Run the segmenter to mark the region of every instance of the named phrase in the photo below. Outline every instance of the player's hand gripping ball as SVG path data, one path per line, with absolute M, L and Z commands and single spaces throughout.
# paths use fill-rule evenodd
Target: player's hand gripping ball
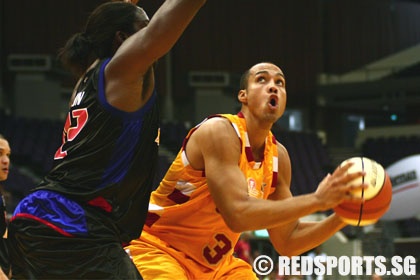
M 340 216 L 342 220 L 351 225 L 358 226 L 364 226 L 376 223 L 379 219 L 389 208 L 392 198 L 392 185 L 389 177 L 382 165 L 371 159 L 364 157 L 355 157 L 345 160 L 339 165 L 342 166 L 350 161 L 354 163 L 348 171 L 350 173 L 360 171 L 365 171 L 365 176 L 357 178 L 349 184 L 359 184 L 364 183 L 368 184 L 368 187 L 362 190 L 353 191 L 352 195 L 364 198 L 364 202 L 344 202 L 333 208 L 336 214 Z

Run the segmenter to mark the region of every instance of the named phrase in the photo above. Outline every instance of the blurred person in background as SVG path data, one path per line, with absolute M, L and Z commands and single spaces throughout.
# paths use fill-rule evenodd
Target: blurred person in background
M 0 264 L 1 268 L 0 273 L 0 279 L 8 279 L 6 275 L 8 275 L 10 271 L 10 266 L 8 256 L 8 252 L 6 243 L 7 233 L 7 223 L 8 225 L 5 200 L 3 195 L 3 188 L 0 195 L 0 233 L 1 237 L 0 250 Z M 4 136 L 0 134 L 0 182 L 7 180 L 9 173 L 10 161 L 11 149 L 8 140 Z
M 315 247 L 314 249 L 309 252 L 308 252 L 307 256 L 313 259 L 318 258 L 319 263 L 320 263 L 325 266 L 326 264 L 327 259 L 327 255 L 326 253 L 322 251 L 322 245 Z M 324 280 L 324 275 L 319 274 L 321 275 L 312 274 L 314 275 L 310 275 L 306 276 L 306 280 Z
M 0 182 L 5 181 L 8 177 L 9 173 L 10 159 L 11 149 L 8 141 L 4 136 L 0 134 Z
M 235 256 L 239 258 L 252 265 L 253 261 L 252 252 L 250 241 L 251 236 L 252 238 L 252 232 L 250 231 L 246 231 L 241 234 L 241 235 L 239 239 L 234 248 L 234 252 Z

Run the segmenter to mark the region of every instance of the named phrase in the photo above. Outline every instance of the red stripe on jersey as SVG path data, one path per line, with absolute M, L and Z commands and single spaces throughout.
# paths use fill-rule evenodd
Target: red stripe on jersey
M 254 157 L 253 156 L 251 147 L 246 146 L 245 149 L 245 151 L 248 162 L 250 162 L 254 161 Z
M 182 204 L 188 201 L 190 198 L 189 196 L 185 195 L 180 191 L 176 189 L 174 189 L 174 191 L 169 195 L 168 196 L 169 199 L 178 204 Z
M 30 214 L 23 213 L 19 213 L 14 216 L 13 217 L 11 220 L 12 221 L 17 218 L 23 218 L 35 220 L 38 222 L 43 224 L 47 226 L 61 234 L 61 235 L 69 237 L 73 237 L 73 234 L 69 233 L 55 225 L 45 220 L 38 217 L 34 216 Z
M 275 172 L 273 171 L 272 185 L 271 186 L 272 188 L 276 188 L 277 182 L 278 172 Z
M 154 213 L 148 212 L 145 223 L 147 225 L 145 226 L 151 227 L 158 219 L 159 221 L 160 216 L 158 214 Z
M 105 198 L 101 197 L 97 197 L 93 199 L 86 203 L 92 206 L 100 208 L 109 213 L 112 211 L 112 207 L 111 205 Z

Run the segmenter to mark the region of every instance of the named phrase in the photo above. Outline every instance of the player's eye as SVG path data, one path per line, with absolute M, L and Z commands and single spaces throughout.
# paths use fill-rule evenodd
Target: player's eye
M 261 76 L 259 76 L 258 78 L 257 76 L 257 81 L 260 82 L 264 82 L 266 80 L 265 77 Z

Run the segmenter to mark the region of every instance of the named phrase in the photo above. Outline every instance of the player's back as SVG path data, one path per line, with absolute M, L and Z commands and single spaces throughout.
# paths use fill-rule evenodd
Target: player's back
M 80 84 L 68 114 L 64 127 L 62 144 L 54 155 L 54 167 L 37 188 L 39 190 L 50 190 L 67 195 L 83 205 L 87 204 L 101 209 L 108 213 L 108 217 L 118 222 L 120 226 L 130 232 L 133 238 L 139 234 L 142 224 L 142 217 L 138 217 L 138 213 L 145 213 L 148 203 L 149 195 L 152 187 L 157 158 L 159 113 L 157 107 L 155 92 L 146 105 L 137 111 L 128 113 L 112 107 L 107 101 L 105 95 L 104 69 L 109 60 L 102 60 L 95 68 L 88 72 Z

